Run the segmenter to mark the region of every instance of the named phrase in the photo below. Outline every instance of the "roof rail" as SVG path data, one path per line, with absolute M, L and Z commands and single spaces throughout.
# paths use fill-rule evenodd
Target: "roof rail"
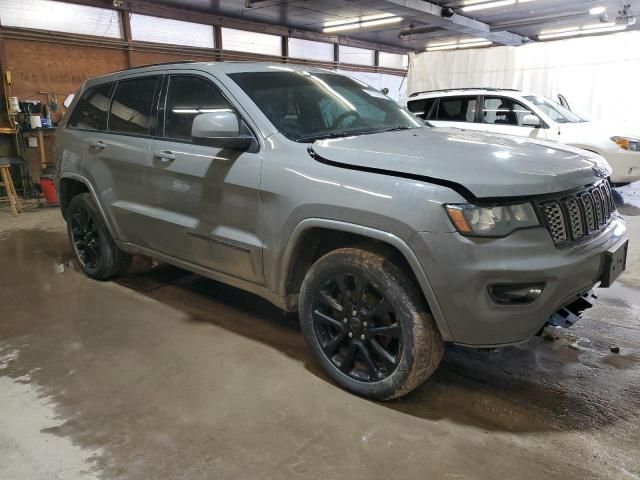
M 433 90 L 414 92 L 408 97 L 414 97 L 425 93 L 444 92 L 456 91 L 475 90 L 500 91 L 521 91 L 518 89 L 506 88 L 484 87 L 461 87 L 459 88 L 437 89 Z
M 192 63 L 196 63 L 199 61 L 193 60 L 180 60 L 182 61 L 163 62 L 141 65 L 133 67 L 130 67 L 126 69 L 125 69 L 121 71 L 126 71 L 135 69 L 166 65 L 181 64 Z

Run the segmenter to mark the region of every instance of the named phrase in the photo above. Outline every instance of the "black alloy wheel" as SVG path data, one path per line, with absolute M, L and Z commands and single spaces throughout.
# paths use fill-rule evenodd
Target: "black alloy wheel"
M 316 295 L 312 310 L 314 330 L 322 350 L 329 360 L 342 372 L 357 381 L 372 382 L 383 380 L 393 373 L 397 367 L 402 353 L 402 328 L 396 319 L 394 310 L 390 302 L 362 274 L 341 272 L 327 277 Z
M 301 329 L 313 355 L 332 380 L 345 389 L 371 399 L 386 400 L 401 397 L 425 382 L 436 369 L 443 355 L 444 343 L 426 302 L 415 282 L 387 251 L 373 246 L 371 250 L 357 247 L 345 247 L 334 250 L 317 259 L 307 272 L 301 287 L 299 299 Z
M 84 268 L 91 270 L 96 270 L 99 265 L 101 252 L 100 251 L 100 238 L 97 226 L 92 217 L 86 209 L 78 208 L 72 214 L 70 219 L 71 235 L 72 244 L 78 260 Z
M 107 280 L 118 276 L 126 272 L 131 263 L 131 256 L 118 247 L 90 193 L 82 193 L 73 197 L 65 211 L 69 241 L 72 251 L 81 270 L 88 276 L 97 280 Z

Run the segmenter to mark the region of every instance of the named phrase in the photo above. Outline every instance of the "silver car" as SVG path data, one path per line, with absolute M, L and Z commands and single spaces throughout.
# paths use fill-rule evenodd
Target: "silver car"
M 597 284 L 606 288 L 625 267 L 627 244 L 625 223 L 616 211 L 609 184 L 610 167 L 597 155 L 561 145 L 454 129 L 433 129 L 375 89 L 350 78 L 324 70 L 280 64 L 244 63 L 177 63 L 131 69 L 86 81 L 56 134 L 59 193 L 73 253 L 86 275 L 102 281 L 124 273 L 134 253 L 149 256 L 257 294 L 287 311 L 299 310 L 302 331 L 314 356 L 338 385 L 373 399 L 397 398 L 422 384 L 437 368 L 446 342 L 476 347 L 494 347 L 526 341 L 549 323 L 570 325 L 591 300 L 588 292 Z

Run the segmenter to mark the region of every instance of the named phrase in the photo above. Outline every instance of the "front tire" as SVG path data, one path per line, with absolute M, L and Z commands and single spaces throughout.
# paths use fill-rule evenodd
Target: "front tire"
M 86 275 L 97 280 L 107 280 L 122 274 L 128 269 L 131 263 L 131 256 L 127 254 L 118 248 L 93 200 L 91 194 L 84 193 L 74 196 L 69 204 L 67 215 L 67 228 L 71 249 L 78 264 Z
M 444 343 L 422 296 L 410 278 L 384 255 L 357 248 L 342 248 L 324 255 L 309 270 L 303 282 L 300 295 L 300 320 L 303 333 L 312 353 L 333 380 L 343 388 L 368 398 L 386 400 L 402 396 L 419 386 L 435 371 L 443 356 Z

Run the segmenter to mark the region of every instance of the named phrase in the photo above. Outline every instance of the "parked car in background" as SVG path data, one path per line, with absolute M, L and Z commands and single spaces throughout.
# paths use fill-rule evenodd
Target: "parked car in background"
M 611 183 L 621 185 L 640 180 L 640 124 L 631 133 L 627 127 L 588 121 L 565 107 L 545 97 L 509 89 L 470 88 L 466 89 L 452 89 L 413 93 L 407 100 L 406 105 L 410 111 L 437 127 L 453 127 L 553 141 L 587 150 L 603 156 L 612 167 Z
M 580 150 L 556 144 L 552 147 L 521 139 L 431 128 L 379 91 L 334 72 L 294 65 L 221 62 L 145 66 L 86 81 L 55 135 L 61 210 L 67 223 L 70 247 L 81 269 L 90 277 L 103 281 L 125 272 L 133 254 L 143 254 L 254 293 L 289 311 L 300 311 L 301 329 L 313 354 L 334 381 L 346 389 L 371 398 L 386 399 L 402 396 L 424 382 L 440 364 L 445 341 L 485 348 L 526 341 L 549 322 L 570 322 L 589 303 L 585 295 L 595 285 L 608 286 L 623 271 L 627 248 L 626 225 L 616 210 L 607 180 L 609 166 Z

